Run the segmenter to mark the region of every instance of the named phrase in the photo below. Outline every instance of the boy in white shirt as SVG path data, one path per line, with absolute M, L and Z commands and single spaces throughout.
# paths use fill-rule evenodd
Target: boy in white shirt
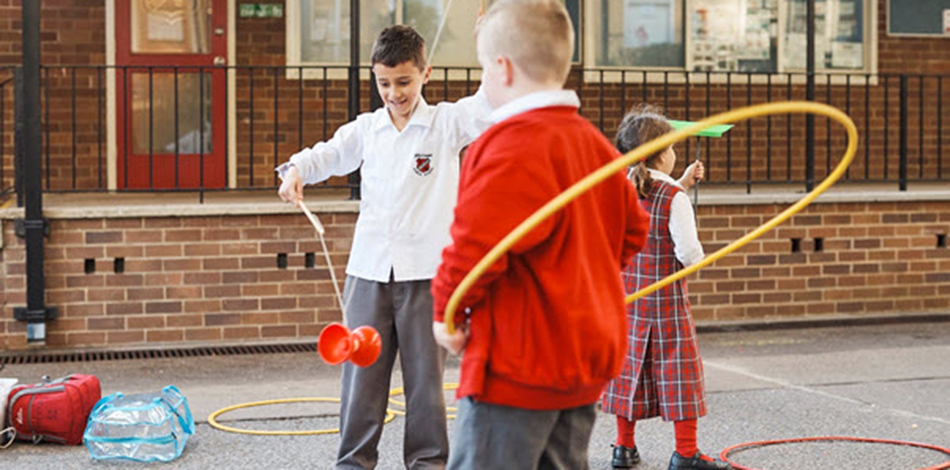
M 377 87 L 385 106 L 339 128 L 329 141 L 321 142 L 292 156 L 289 162 L 278 168 L 283 181 L 278 193 L 283 200 L 294 203 L 302 199 L 302 184 L 313 184 L 360 169 L 362 179 L 360 210 L 348 264 L 344 295 L 349 329 L 369 324 L 382 336 L 382 352 L 376 363 L 363 369 L 348 363 L 343 365 L 341 416 L 341 441 L 335 468 L 375 468 L 387 402 L 391 373 L 398 348 L 407 398 L 404 451 L 404 463 L 409 468 L 444 468 L 447 459 L 448 445 L 442 381 L 445 353 L 433 340 L 430 282 L 439 264 L 442 249 L 451 241 L 449 230 L 457 197 L 460 151 L 491 125 L 486 119 L 491 109 L 482 91 L 456 102 L 429 106 L 422 97 L 422 89 L 430 75 L 424 40 L 413 28 L 397 24 L 382 31 L 373 46 L 372 61 Z

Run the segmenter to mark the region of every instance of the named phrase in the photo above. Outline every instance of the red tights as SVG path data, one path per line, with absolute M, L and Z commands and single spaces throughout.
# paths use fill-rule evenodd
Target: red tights
M 617 438 L 616 445 L 631 448 L 635 447 L 635 441 L 634 437 L 636 421 L 628 420 L 621 416 L 617 416 Z
M 676 440 L 676 452 L 685 457 L 692 457 L 698 452 L 697 443 L 697 419 L 674 421 L 675 436 Z
M 698 452 L 697 441 L 697 419 L 674 421 L 674 426 L 676 442 L 676 452 L 682 456 L 688 458 L 693 456 Z M 627 420 L 625 417 L 617 416 L 617 438 L 616 445 L 630 448 L 635 447 L 635 420 Z

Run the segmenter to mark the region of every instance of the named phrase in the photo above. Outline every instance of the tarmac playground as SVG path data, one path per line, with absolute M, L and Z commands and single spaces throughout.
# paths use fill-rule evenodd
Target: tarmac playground
M 914 322 L 888 317 L 869 320 L 837 319 L 786 324 L 699 323 L 699 340 L 704 359 L 710 414 L 699 420 L 699 446 L 706 454 L 717 455 L 725 448 L 748 442 L 824 436 L 856 437 L 915 442 L 942 448 L 950 448 L 950 318 L 950 314 L 913 317 Z M 243 435 L 216 430 L 207 423 L 208 414 L 227 406 L 254 401 L 303 397 L 339 397 L 341 369 L 325 365 L 314 352 L 9 365 L 0 376 L 18 378 L 21 383 L 36 383 L 41 375 L 56 377 L 78 372 L 98 375 L 104 395 L 119 391 L 129 394 L 154 391 L 173 383 L 187 396 L 198 426 L 181 457 L 168 464 L 92 460 L 84 446 L 35 445 L 19 442 L 0 452 L 0 469 L 81 469 L 159 467 L 182 469 L 332 469 L 339 435 L 287 436 Z M 950 468 L 950 456 L 936 450 L 900 445 L 843 441 L 791 443 L 735 450 L 728 458 L 745 467 L 766 470 L 842 470 Z M 257 407 L 222 414 L 217 420 L 231 427 L 264 430 L 304 430 L 338 427 L 338 405 L 329 402 Z M 644 460 L 635 470 L 666 470 L 674 444 L 672 425 L 655 419 L 638 424 L 637 443 Z M 614 416 L 599 414 L 589 452 L 591 469 L 610 469 L 610 445 L 614 439 Z M 403 418 L 397 416 L 383 431 L 378 469 L 402 469 Z M 453 383 L 458 377 L 458 358 L 449 360 L 444 381 Z M 391 388 L 402 386 L 397 364 Z M 455 404 L 453 392 L 445 392 L 450 406 Z

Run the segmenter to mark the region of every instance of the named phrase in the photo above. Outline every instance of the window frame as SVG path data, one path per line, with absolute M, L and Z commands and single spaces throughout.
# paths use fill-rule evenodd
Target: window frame
M 647 71 L 647 83 L 663 82 L 665 72 L 669 72 L 669 83 L 673 84 L 686 83 L 685 75 L 690 75 L 690 83 L 705 83 L 706 72 L 691 70 L 693 64 L 690 52 L 693 43 L 690 32 L 692 28 L 692 9 L 695 0 L 681 0 L 684 4 L 684 53 L 684 67 L 641 66 L 637 67 L 597 65 L 594 54 L 581 55 L 589 59 L 581 64 L 585 70 L 608 71 L 604 79 L 607 83 L 619 82 L 622 70 Z M 878 2 L 874 0 L 862 0 L 864 9 L 864 29 L 863 33 L 864 57 L 864 67 L 860 69 L 816 69 L 816 76 L 826 80 L 825 75 L 831 75 L 832 84 L 845 84 L 847 75 L 872 75 L 869 84 L 876 85 L 878 70 Z M 784 78 L 789 74 L 804 73 L 804 69 L 787 68 L 783 52 L 787 19 L 787 5 L 790 0 L 777 0 L 778 18 L 776 53 L 777 70 L 769 73 L 756 73 L 755 76 L 762 77 L 762 84 L 767 81 L 766 76 L 771 75 L 773 79 Z M 598 47 L 599 31 L 595 23 L 597 21 L 596 2 L 601 0 L 584 0 L 585 4 L 582 8 L 586 21 L 583 25 L 588 32 L 584 38 L 584 50 L 593 50 Z M 636 76 L 636 83 L 642 82 L 642 74 L 628 74 L 628 78 Z M 725 71 L 710 72 L 713 77 L 731 72 Z M 585 77 L 594 77 L 598 72 L 585 73 Z M 715 79 L 710 77 L 710 83 L 720 83 Z M 743 74 L 746 72 L 733 71 L 732 74 Z
M 862 0 L 864 15 L 863 22 L 863 36 L 862 41 L 864 66 L 860 69 L 838 69 L 816 68 L 816 73 L 823 75 L 833 75 L 877 74 L 878 57 L 877 52 L 878 43 L 877 18 L 878 2 L 874 0 Z M 789 0 L 777 0 L 780 15 L 778 19 L 777 62 L 778 73 L 805 73 L 807 68 L 792 68 L 787 65 L 784 53 L 787 23 L 787 17 L 782 15 L 784 11 L 787 16 Z
M 305 0 L 287 2 L 285 6 L 285 63 L 287 67 L 286 78 L 296 80 L 302 74 L 304 80 L 323 79 L 339 80 L 348 78 L 348 71 L 344 68 L 349 66 L 349 62 L 310 62 L 302 60 L 301 27 L 299 20 L 302 9 L 301 2 Z M 577 60 L 572 60 L 572 67 L 585 67 L 585 53 L 584 40 L 586 36 L 585 5 L 590 0 L 575 0 L 577 4 L 577 21 L 572 20 L 577 30 L 575 40 Z M 450 81 L 467 80 L 466 74 L 452 73 L 460 66 L 442 66 L 435 64 L 430 64 L 433 68 L 433 74 L 447 76 Z M 404 24 L 405 0 L 395 0 L 395 24 Z M 360 57 L 360 79 L 369 79 L 368 69 L 370 62 L 368 57 Z M 480 65 L 476 62 L 467 66 L 472 68 L 472 79 L 480 80 L 481 76 Z M 325 76 L 322 67 L 328 67 Z M 361 38 L 362 43 L 367 38 Z M 302 71 L 296 67 L 303 67 Z M 563 0 L 566 7 L 567 1 Z

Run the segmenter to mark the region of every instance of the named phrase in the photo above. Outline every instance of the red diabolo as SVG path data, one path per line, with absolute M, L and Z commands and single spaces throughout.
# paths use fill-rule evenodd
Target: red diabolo
M 378 332 L 370 326 L 361 326 L 351 332 L 347 327 L 340 323 L 335 322 L 330 324 L 321 331 L 318 341 L 318 351 L 322 359 L 329 364 L 337 365 L 349 360 L 359 367 L 366 367 L 374 363 L 379 357 L 381 350 L 381 338 Z

